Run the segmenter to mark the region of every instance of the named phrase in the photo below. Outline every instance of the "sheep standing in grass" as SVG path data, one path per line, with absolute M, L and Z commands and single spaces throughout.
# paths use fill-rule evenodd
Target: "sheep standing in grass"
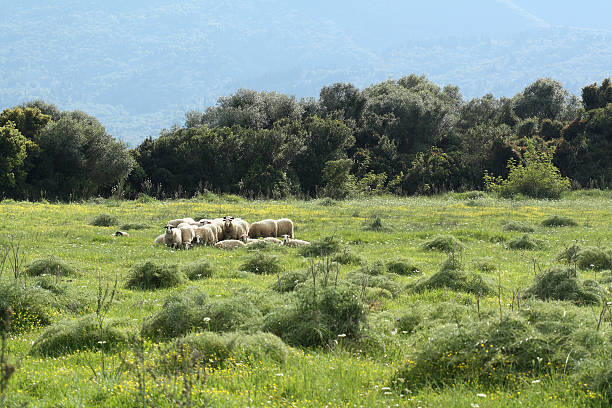
M 211 224 L 205 224 L 195 228 L 195 234 L 199 239 L 199 243 L 205 245 L 211 246 L 217 243 L 217 231 L 215 227 Z
M 195 227 L 191 226 L 184 226 L 186 227 L 177 228 L 180 230 L 182 243 L 186 248 L 188 248 L 197 240 L 196 238 Z
M 283 245 L 291 247 L 298 247 L 303 246 L 310 245 L 310 242 L 302 240 L 296 239 L 292 239 L 286 234 L 284 235 L 283 236 Z
M 248 231 L 248 235 L 250 238 L 269 237 L 274 237 L 278 236 L 278 231 L 277 222 L 272 219 L 268 219 L 260 221 L 254 222 L 250 227 Z
M 232 240 L 227 240 L 219 241 L 219 242 L 215 244 L 215 247 L 226 250 L 232 250 L 238 248 L 247 246 L 245 244 L 245 243 L 239 240 L 235 240 L 231 239 Z
M 164 235 L 164 240 L 166 245 L 173 248 L 177 248 L 181 246 L 183 241 L 182 242 L 182 237 L 181 230 L 170 225 L 166 225 L 166 231 Z
M 174 228 L 178 227 L 178 225 L 182 223 L 186 223 L 192 225 L 198 224 L 191 218 L 187 217 L 185 218 L 177 219 L 168 221 L 167 225 L 169 225 L 173 227 Z
M 249 225 L 246 221 L 239 218 L 235 218 L 227 215 L 224 219 L 223 239 L 239 240 L 242 235 L 248 234 L 249 230 Z
M 223 238 L 225 222 L 223 218 L 214 218 L 216 219 L 208 220 L 204 219 L 200 220 L 200 225 L 205 225 L 206 223 L 210 223 L 213 227 L 215 235 L 215 242 L 222 240 Z
M 279 236 L 288 235 L 292 240 L 294 237 L 294 226 L 293 221 L 287 218 L 281 218 L 283 219 L 276 220 L 277 228 L 277 235 L 274 236 Z

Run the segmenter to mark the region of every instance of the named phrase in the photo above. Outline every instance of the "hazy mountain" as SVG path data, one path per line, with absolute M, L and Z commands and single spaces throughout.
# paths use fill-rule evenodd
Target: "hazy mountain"
M 93 2 L 58 0 L 53 2 L 27 1 L 5 4 L 0 19 L 0 109 L 39 97 L 64 109 L 81 109 L 98 117 L 111 133 L 133 145 L 149 135 L 156 135 L 160 129 L 182 121 L 187 109 L 205 109 L 221 97 L 242 87 L 282 92 L 304 96 L 317 96 L 321 87 L 338 81 L 351 82 L 360 87 L 410 73 L 422 73 L 441 85 L 449 83 L 459 86 L 467 99 L 489 93 L 511 96 L 539 77 L 549 76 L 561 81 L 572 92 L 579 93 L 582 86 L 609 77 L 612 65 L 611 33 L 605 23 L 612 10 L 610 1 L 593 1 L 575 11 L 575 5 L 549 1 L 474 0 L 461 2 L 434 0 L 422 3 L 395 0 L 312 1 L 250 0 L 201 1 L 151 0 Z

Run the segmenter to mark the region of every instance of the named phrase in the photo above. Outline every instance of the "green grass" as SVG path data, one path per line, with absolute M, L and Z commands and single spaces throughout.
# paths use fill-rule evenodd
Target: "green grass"
M 609 406 L 610 402 L 598 392 L 578 383 L 606 384 L 611 349 L 602 349 L 583 362 L 592 374 L 574 378 L 577 348 L 570 357 L 570 374 L 563 376 L 563 366 L 513 384 L 485 384 L 451 376 L 439 387 L 412 388 L 410 394 L 392 384 L 411 356 L 411 350 L 424 350 L 427 337 L 446 324 L 469 318 L 478 321 L 476 294 L 436 288 L 415 292 L 409 289 L 420 279 L 428 279 L 443 269 L 448 253 L 423 249 L 426 242 L 436 237 L 455 237 L 464 248 L 454 254 L 466 273 L 481 273 L 493 282 L 493 293 L 479 297 L 481 319 L 494 321 L 499 311 L 498 286 L 500 282 L 502 314 L 520 313 L 515 300 L 512 313 L 513 291 L 524 291 L 534 283 L 534 275 L 561 264 L 558 254 L 575 243 L 582 248 L 612 248 L 612 195 L 572 193 L 564 200 L 506 200 L 477 196 L 478 206 L 471 205 L 472 197 L 382 197 L 344 201 L 257 201 L 217 199 L 114 201 L 60 204 L 3 201 L 0 205 L 0 241 L 17 229 L 25 235 L 22 244 L 27 264 L 38 259 L 61 259 L 79 271 L 79 275 L 52 277 L 65 291 L 63 297 L 39 287 L 35 278 L 23 274 L 20 283 L 45 295 L 44 322 L 20 323 L 9 339 L 8 348 L 12 360 L 21 362 L 7 389 L 7 406 L 133 407 L 139 395 L 135 373 L 120 369 L 122 358 L 136 359 L 128 346 L 106 354 L 107 378 L 92 377 L 92 367 L 100 372 L 101 352 L 81 349 L 74 341 L 74 352 L 50 359 L 32 354 L 32 346 L 53 324 L 76 321 L 96 311 L 97 271 L 112 286 L 116 275 L 120 284 L 107 319 L 120 322 L 125 333 L 140 333 L 143 325 L 163 310 L 165 301 L 193 287 L 205 294 L 194 322 L 188 319 L 192 333 L 211 331 L 220 334 L 238 329 L 258 334 L 266 316 L 288 305 L 295 293 L 288 291 L 292 284 L 307 277 L 306 285 L 311 285 L 310 261 L 320 262 L 319 253 L 352 254 L 357 261 L 339 263 L 339 281 L 368 276 L 363 293 L 355 293 L 367 312 L 360 336 L 335 337 L 321 348 L 290 347 L 284 364 L 261 353 L 259 361 L 246 365 L 231 361 L 210 371 L 205 386 L 196 393 L 217 407 L 269 406 L 273 407 L 352 406 L 419 406 L 542 407 Z M 290 217 L 295 223 L 295 237 L 317 243 L 315 252 L 286 247 L 272 253 L 285 272 L 259 275 L 241 271 L 254 251 L 227 252 L 203 246 L 184 252 L 153 244 L 168 219 L 203 214 L 214 217 L 230 214 L 252 221 L 268 218 Z M 177 279 L 177 286 L 150 290 L 132 290 L 123 286 L 134 268 L 149 261 L 170 266 L 206 279 Z M 509 219 L 535 228 L 528 236 L 546 244 L 531 250 L 508 250 L 505 241 L 496 238 L 521 239 L 525 232 L 503 229 Z M 91 226 L 90 222 L 100 213 L 136 224 L 143 229 L 130 229 L 129 240 L 111 236 L 117 227 Z M 580 307 L 568 301 L 556 303 L 561 311 L 577 314 L 577 322 L 590 330 L 596 326 L 600 308 Z M 417 268 L 421 274 L 366 274 L 360 269 L 379 263 L 388 266 L 397 259 Z M 162 348 L 172 344 L 174 335 L 144 340 L 148 365 L 155 365 Z M 161 380 L 146 376 L 148 395 L 160 406 L 172 406 L 162 396 Z M 577 222 L 572 228 L 546 228 L 541 221 L 560 213 Z M 589 268 L 579 270 L 581 280 L 598 279 L 606 273 Z M 387 229 L 366 229 L 373 213 L 378 215 Z M 25 310 L 31 296 L 15 297 L 14 304 Z M 612 322 L 606 317 L 599 331 L 609 337 Z M 13 285 L 12 271 L 5 269 L 1 282 Z M 65 307 L 67 296 L 83 307 Z M 176 314 L 169 314 L 164 322 L 177 325 Z M 549 321 L 535 317 L 530 325 Z M 521 300 L 520 309 L 527 308 L 528 301 Z M 284 290 L 279 294 L 279 276 Z M 238 315 L 241 324 L 232 325 Z

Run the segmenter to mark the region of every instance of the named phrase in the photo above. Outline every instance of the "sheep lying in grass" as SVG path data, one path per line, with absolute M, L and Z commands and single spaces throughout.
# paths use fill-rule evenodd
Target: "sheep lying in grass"
M 165 245 L 166 245 L 165 238 L 165 234 L 161 234 L 154 240 L 154 244 Z
M 269 237 L 274 237 L 278 236 L 278 231 L 277 222 L 272 219 L 264 219 L 266 220 L 259 221 L 252 223 L 248 231 L 248 235 L 250 238 Z
M 115 236 L 129 237 L 129 233 L 122 231 L 118 231 L 120 230 L 117 231 L 112 235 Z
M 263 241 L 270 243 L 276 244 L 280 245 L 283 244 L 283 241 L 277 238 L 271 237 L 267 237 L 263 238 Z
M 290 239 L 294 238 L 294 226 L 293 221 L 287 218 L 281 218 L 283 219 L 276 220 L 277 228 L 277 235 L 274 236 L 279 236 L 288 235 Z
M 244 242 L 237 240 L 229 239 L 231 240 L 226 240 L 220 241 L 215 244 L 215 247 L 226 250 L 232 250 L 237 248 L 244 247 L 246 246 Z
M 284 235 L 283 236 L 283 245 L 291 247 L 298 247 L 303 246 L 310 245 L 310 242 L 302 240 L 296 239 L 292 239 L 286 234 Z
M 254 239 L 250 238 L 249 237 L 247 234 L 243 234 L 241 237 L 241 241 L 243 241 L 246 245 L 258 242 L 260 241 L 258 239 Z
M 173 248 L 178 248 L 183 244 L 181 230 L 170 225 L 166 225 L 166 231 L 164 236 L 164 240 L 166 245 Z
M 248 233 L 249 229 L 249 225 L 246 221 L 239 218 L 235 218 L 227 215 L 224 219 L 223 239 L 239 240 L 241 236 Z

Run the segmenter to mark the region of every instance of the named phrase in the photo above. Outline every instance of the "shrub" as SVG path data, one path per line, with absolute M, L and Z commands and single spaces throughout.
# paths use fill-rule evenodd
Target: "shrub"
M 577 261 L 577 256 L 581 249 L 580 245 L 574 244 L 570 246 L 563 249 L 557 256 L 557 260 L 563 262 L 567 264 L 572 264 Z
M 398 275 L 409 276 L 415 275 L 421 273 L 418 268 L 414 265 L 407 259 L 397 259 L 393 260 L 387 261 L 386 266 L 388 272 L 393 273 Z
M 548 227 L 574 226 L 578 225 L 577 224 L 574 220 L 569 217 L 565 216 L 561 216 L 555 215 L 545 219 L 542 221 L 542 225 Z
M 118 328 L 116 322 L 110 322 L 100 331 L 94 315 L 89 315 L 76 320 L 63 321 L 50 326 L 34 343 L 31 350 L 32 354 L 43 356 L 58 356 L 64 354 L 71 353 L 78 350 L 92 350 L 101 349 L 110 350 L 127 343 L 128 337 L 123 331 Z
M 256 328 L 260 325 L 262 316 L 258 308 L 245 298 L 237 297 L 231 298 L 210 300 L 205 294 L 196 289 L 190 288 L 184 292 L 172 295 L 167 298 L 161 310 L 147 320 L 143 326 L 142 334 L 147 337 L 161 339 L 177 337 L 194 330 L 226 331 L 251 329 Z
M 149 228 L 149 225 L 141 223 L 125 223 L 127 224 L 123 224 L 118 228 L 121 230 L 141 230 Z
M 482 258 L 477 258 L 472 261 L 473 265 L 478 271 L 488 273 L 495 271 L 497 267 L 494 262 L 492 257 L 486 257 Z
M 66 293 L 66 285 L 61 282 L 56 279 L 58 278 L 48 275 L 43 275 L 34 277 L 34 284 L 39 287 L 52 293 L 55 295 L 62 295 Z
M 51 257 L 46 259 L 38 259 L 26 266 L 25 271 L 28 276 L 39 276 L 44 274 L 60 276 L 79 276 L 80 274 L 75 268 L 69 265 L 62 260 Z
M 315 289 L 310 286 L 305 286 L 296 292 L 296 297 L 293 302 L 267 315 L 264 321 L 264 330 L 275 334 L 291 345 L 309 347 L 324 346 L 337 339 L 339 334 L 353 339 L 360 334 L 365 317 L 365 312 L 355 293 L 350 288 L 343 286 L 337 286 Z
M 503 227 L 504 232 L 505 231 L 527 232 L 534 232 L 534 228 L 531 226 L 522 222 L 518 221 L 510 221 L 506 223 L 505 223 Z
M 115 226 L 119 224 L 119 223 L 118 219 L 114 216 L 107 214 L 102 214 L 98 215 L 92 220 L 91 225 L 96 226 L 100 226 L 104 227 Z
M 341 247 L 339 241 L 333 237 L 329 236 L 324 238 L 313 241 L 310 245 L 300 247 L 299 250 L 300 255 L 307 257 L 328 256 L 338 252 Z
M 363 274 L 369 275 L 371 276 L 382 275 L 386 273 L 387 269 L 385 265 L 382 261 L 375 261 L 371 263 L 366 264 L 358 270 Z
M 530 250 L 541 249 L 544 245 L 542 241 L 537 239 L 532 238 L 528 235 L 524 235 L 520 238 L 511 239 L 508 243 L 508 248 L 515 250 Z
M 183 268 L 184 273 L 189 280 L 195 280 L 212 277 L 214 271 L 210 263 L 206 260 L 203 260 L 187 265 Z
M 376 216 L 371 217 L 369 221 L 365 224 L 364 228 L 365 230 L 376 231 L 385 231 L 390 229 L 385 225 L 384 224 L 380 216 L 378 215 L 374 215 Z
M 280 275 L 279 279 L 274 281 L 271 285 L 271 289 L 275 291 L 283 293 L 290 292 L 294 290 L 298 284 L 303 283 L 307 281 L 309 277 L 309 273 L 305 271 L 291 271 Z
M 582 269 L 591 269 L 597 271 L 607 269 L 612 269 L 612 250 L 605 251 L 599 248 L 586 248 L 579 251 L 576 257 L 577 261 L 577 265 Z
M 534 198 L 560 199 L 562 193 L 569 190 L 570 186 L 570 180 L 566 177 L 562 177 L 559 170 L 552 163 L 555 148 L 552 146 L 538 152 L 534 144 L 531 140 L 528 145 L 527 149 L 523 155 L 525 166 L 519 164 L 513 159 L 509 160 L 507 166 L 509 171 L 508 176 L 505 180 L 500 177 L 493 177 L 485 172 L 484 180 L 487 189 L 491 190 L 503 197 L 513 197 L 520 194 Z
M 184 282 L 185 278 L 183 274 L 178 269 L 177 265 L 158 265 L 149 261 L 134 267 L 130 270 L 126 284 L 126 288 L 145 290 L 172 287 L 176 286 Z
M 457 291 L 472 293 L 478 295 L 485 295 L 493 292 L 495 286 L 493 282 L 490 278 L 477 273 L 463 271 L 461 264 L 455 257 L 451 256 L 442 265 L 440 271 L 429 277 L 421 279 L 412 286 L 413 292 L 421 292 L 428 289 L 446 288 Z
M 48 325 L 51 319 L 49 312 L 54 303 L 53 299 L 50 292 L 37 286 L 30 286 L 17 280 L 9 282 L 0 281 L 0 315 L 4 316 L 9 307 L 13 311 L 9 331 L 13 333 L 22 333 L 34 327 Z
M 596 304 L 600 302 L 602 291 L 600 286 L 593 281 L 589 281 L 581 282 L 577 277 L 576 273 L 573 269 L 556 267 L 548 270 L 544 273 L 536 276 L 534 284 L 525 291 L 524 296 L 528 297 L 532 296 L 541 300 L 564 300 L 571 301 L 577 304 Z
M 368 288 L 383 289 L 393 296 L 397 294 L 401 291 L 399 284 L 395 282 L 390 274 L 378 275 L 369 274 L 361 272 L 357 272 L 347 276 L 347 281 L 351 284 L 357 286 L 357 288 Z
M 448 235 L 440 235 L 442 236 L 437 236 L 423 244 L 423 248 L 426 250 L 434 250 L 446 252 L 456 252 L 461 251 L 464 247 L 455 237 Z
M 350 264 L 355 265 L 360 265 L 363 261 L 361 257 L 351 252 L 344 248 L 341 253 L 338 253 L 332 257 L 332 261 L 344 265 Z
M 275 256 L 267 254 L 262 252 L 258 252 L 239 267 L 243 270 L 257 274 L 279 274 L 283 269 L 278 258 Z

